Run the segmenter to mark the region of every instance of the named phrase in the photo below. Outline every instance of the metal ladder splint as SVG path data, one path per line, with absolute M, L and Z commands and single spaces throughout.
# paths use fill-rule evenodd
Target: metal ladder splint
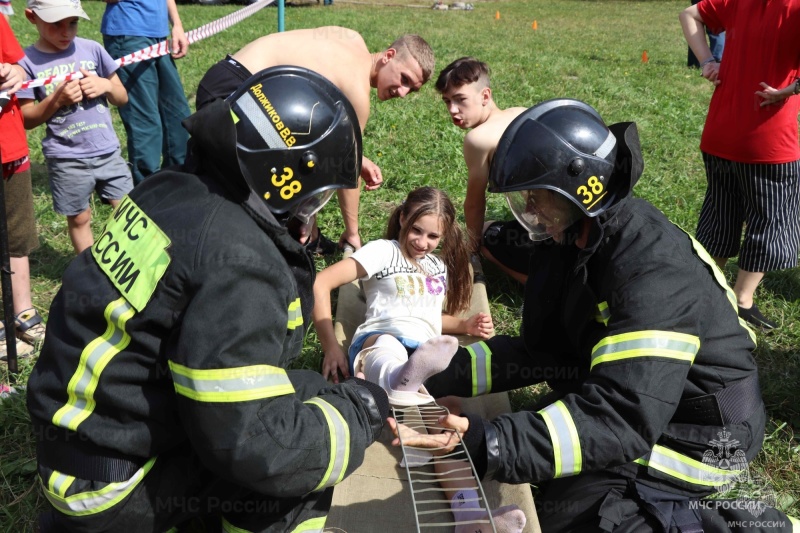
M 403 458 L 401 465 L 405 467 L 410 489 L 417 531 L 446 528 L 450 531 L 456 526 L 464 524 L 485 524 L 491 527 L 491 533 L 497 532 L 484 490 L 460 434 L 456 432 L 459 442 L 452 452 L 440 455 L 431 452 L 432 449 L 408 446 L 401 441 L 401 447 Z M 473 511 L 486 511 L 487 518 L 483 520 L 436 522 L 426 522 L 426 516 L 439 514 L 450 509 L 450 503 L 440 482 L 446 474 L 453 481 L 470 481 L 469 485 L 462 488 L 475 490 L 478 494 L 479 507 L 469 509 Z M 439 418 L 450 413 L 446 408 L 435 403 L 430 403 L 425 405 L 399 408 L 392 407 L 393 417 L 399 422 L 420 433 L 455 431 L 438 425 Z

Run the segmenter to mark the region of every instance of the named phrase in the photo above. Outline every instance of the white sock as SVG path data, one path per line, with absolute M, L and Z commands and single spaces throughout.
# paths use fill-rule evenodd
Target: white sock
M 458 348 L 458 342 L 456 338 L 451 336 L 438 336 L 428 340 L 419 346 L 404 365 L 398 370 L 392 373 L 390 382 L 393 389 L 399 391 L 406 391 L 417 392 L 427 379 L 446 369 L 449 365 Z

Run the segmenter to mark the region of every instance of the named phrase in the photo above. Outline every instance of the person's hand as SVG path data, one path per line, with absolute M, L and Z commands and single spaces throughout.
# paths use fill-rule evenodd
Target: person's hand
M 91 72 L 82 67 L 80 70 L 84 77 L 78 80 L 77 79 L 82 95 L 88 99 L 100 97 L 108 93 L 111 89 L 111 82 L 106 78 L 101 77 L 96 74 L 96 72 Z
M 378 189 L 381 185 L 383 181 L 381 170 L 378 166 L 366 157 L 362 157 L 362 168 L 360 176 L 365 181 L 365 190 L 369 191 Z
M 184 31 L 182 26 L 176 25 L 172 27 L 171 48 L 171 56 L 175 59 L 183 57 L 188 53 L 189 42 Z
M 352 232 L 345 229 L 342 234 L 339 240 L 339 247 L 343 248 L 346 243 L 349 243 L 356 251 L 362 247 L 362 241 L 360 236 L 358 232 Z
M 713 61 L 706 64 L 702 67 L 702 76 L 716 86 L 720 84 L 721 80 L 717 77 L 719 76 L 720 62 Z
M 760 86 L 764 89 L 761 91 L 756 91 L 755 94 L 762 99 L 760 106 L 762 107 L 779 103 L 793 94 L 794 84 L 791 84 L 785 88 L 780 90 L 774 88 L 761 81 Z
M 346 358 L 344 353 L 337 345 L 335 348 L 325 352 L 322 368 L 322 377 L 325 379 L 329 379 L 335 384 L 339 384 L 339 371 L 346 380 L 349 376 L 350 377 L 347 358 Z
M 469 335 L 486 339 L 492 336 L 494 329 L 491 316 L 487 313 L 479 312 L 466 319 L 466 330 Z
M 11 95 L 19 89 L 25 80 L 25 76 L 22 69 L 13 64 L 7 63 L 0 63 L 0 92 L 7 92 L 8 96 Z
M 444 431 L 440 433 L 420 433 L 409 427 L 399 423 L 392 417 L 387 419 L 390 428 L 395 437 L 392 442 L 392 446 L 400 446 L 402 437 L 402 445 L 429 449 L 436 455 L 443 455 L 452 452 L 460 441 L 456 433 L 465 434 L 469 427 L 469 422 L 467 418 L 451 414 L 440 417 L 438 421 L 440 426 L 456 431 Z
M 54 96 L 56 103 L 59 108 L 72 105 L 81 102 L 83 99 L 83 94 L 80 85 L 80 80 L 73 80 L 75 79 L 61 82 L 55 89 Z

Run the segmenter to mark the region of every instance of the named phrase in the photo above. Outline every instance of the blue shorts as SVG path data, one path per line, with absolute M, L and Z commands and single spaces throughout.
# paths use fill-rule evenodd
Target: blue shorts
M 56 213 L 67 216 L 77 216 L 88 208 L 91 194 L 96 191 L 101 198 L 107 201 L 121 199 L 133 189 L 133 183 L 130 168 L 118 150 L 97 157 L 75 158 L 50 158 L 46 159 L 53 200 L 53 206 Z
M 382 331 L 370 331 L 362 333 L 353 339 L 348 350 L 349 368 L 351 375 L 354 375 L 354 362 L 356 357 L 361 350 L 365 342 L 370 336 L 384 334 L 389 334 Z M 409 355 L 414 352 L 421 343 L 419 341 L 401 337 L 395 337 L 406 349 Z

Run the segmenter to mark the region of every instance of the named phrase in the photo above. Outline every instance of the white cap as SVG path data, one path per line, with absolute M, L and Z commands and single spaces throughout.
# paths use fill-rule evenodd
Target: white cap
M 68 18 L 74 17 L 78 17 L 90 20 L 86 12 L 82 9 L 80 0 L 28 0 L 27 7 L 33 11 L 44 21 L 48 23 L 55 23 Z

